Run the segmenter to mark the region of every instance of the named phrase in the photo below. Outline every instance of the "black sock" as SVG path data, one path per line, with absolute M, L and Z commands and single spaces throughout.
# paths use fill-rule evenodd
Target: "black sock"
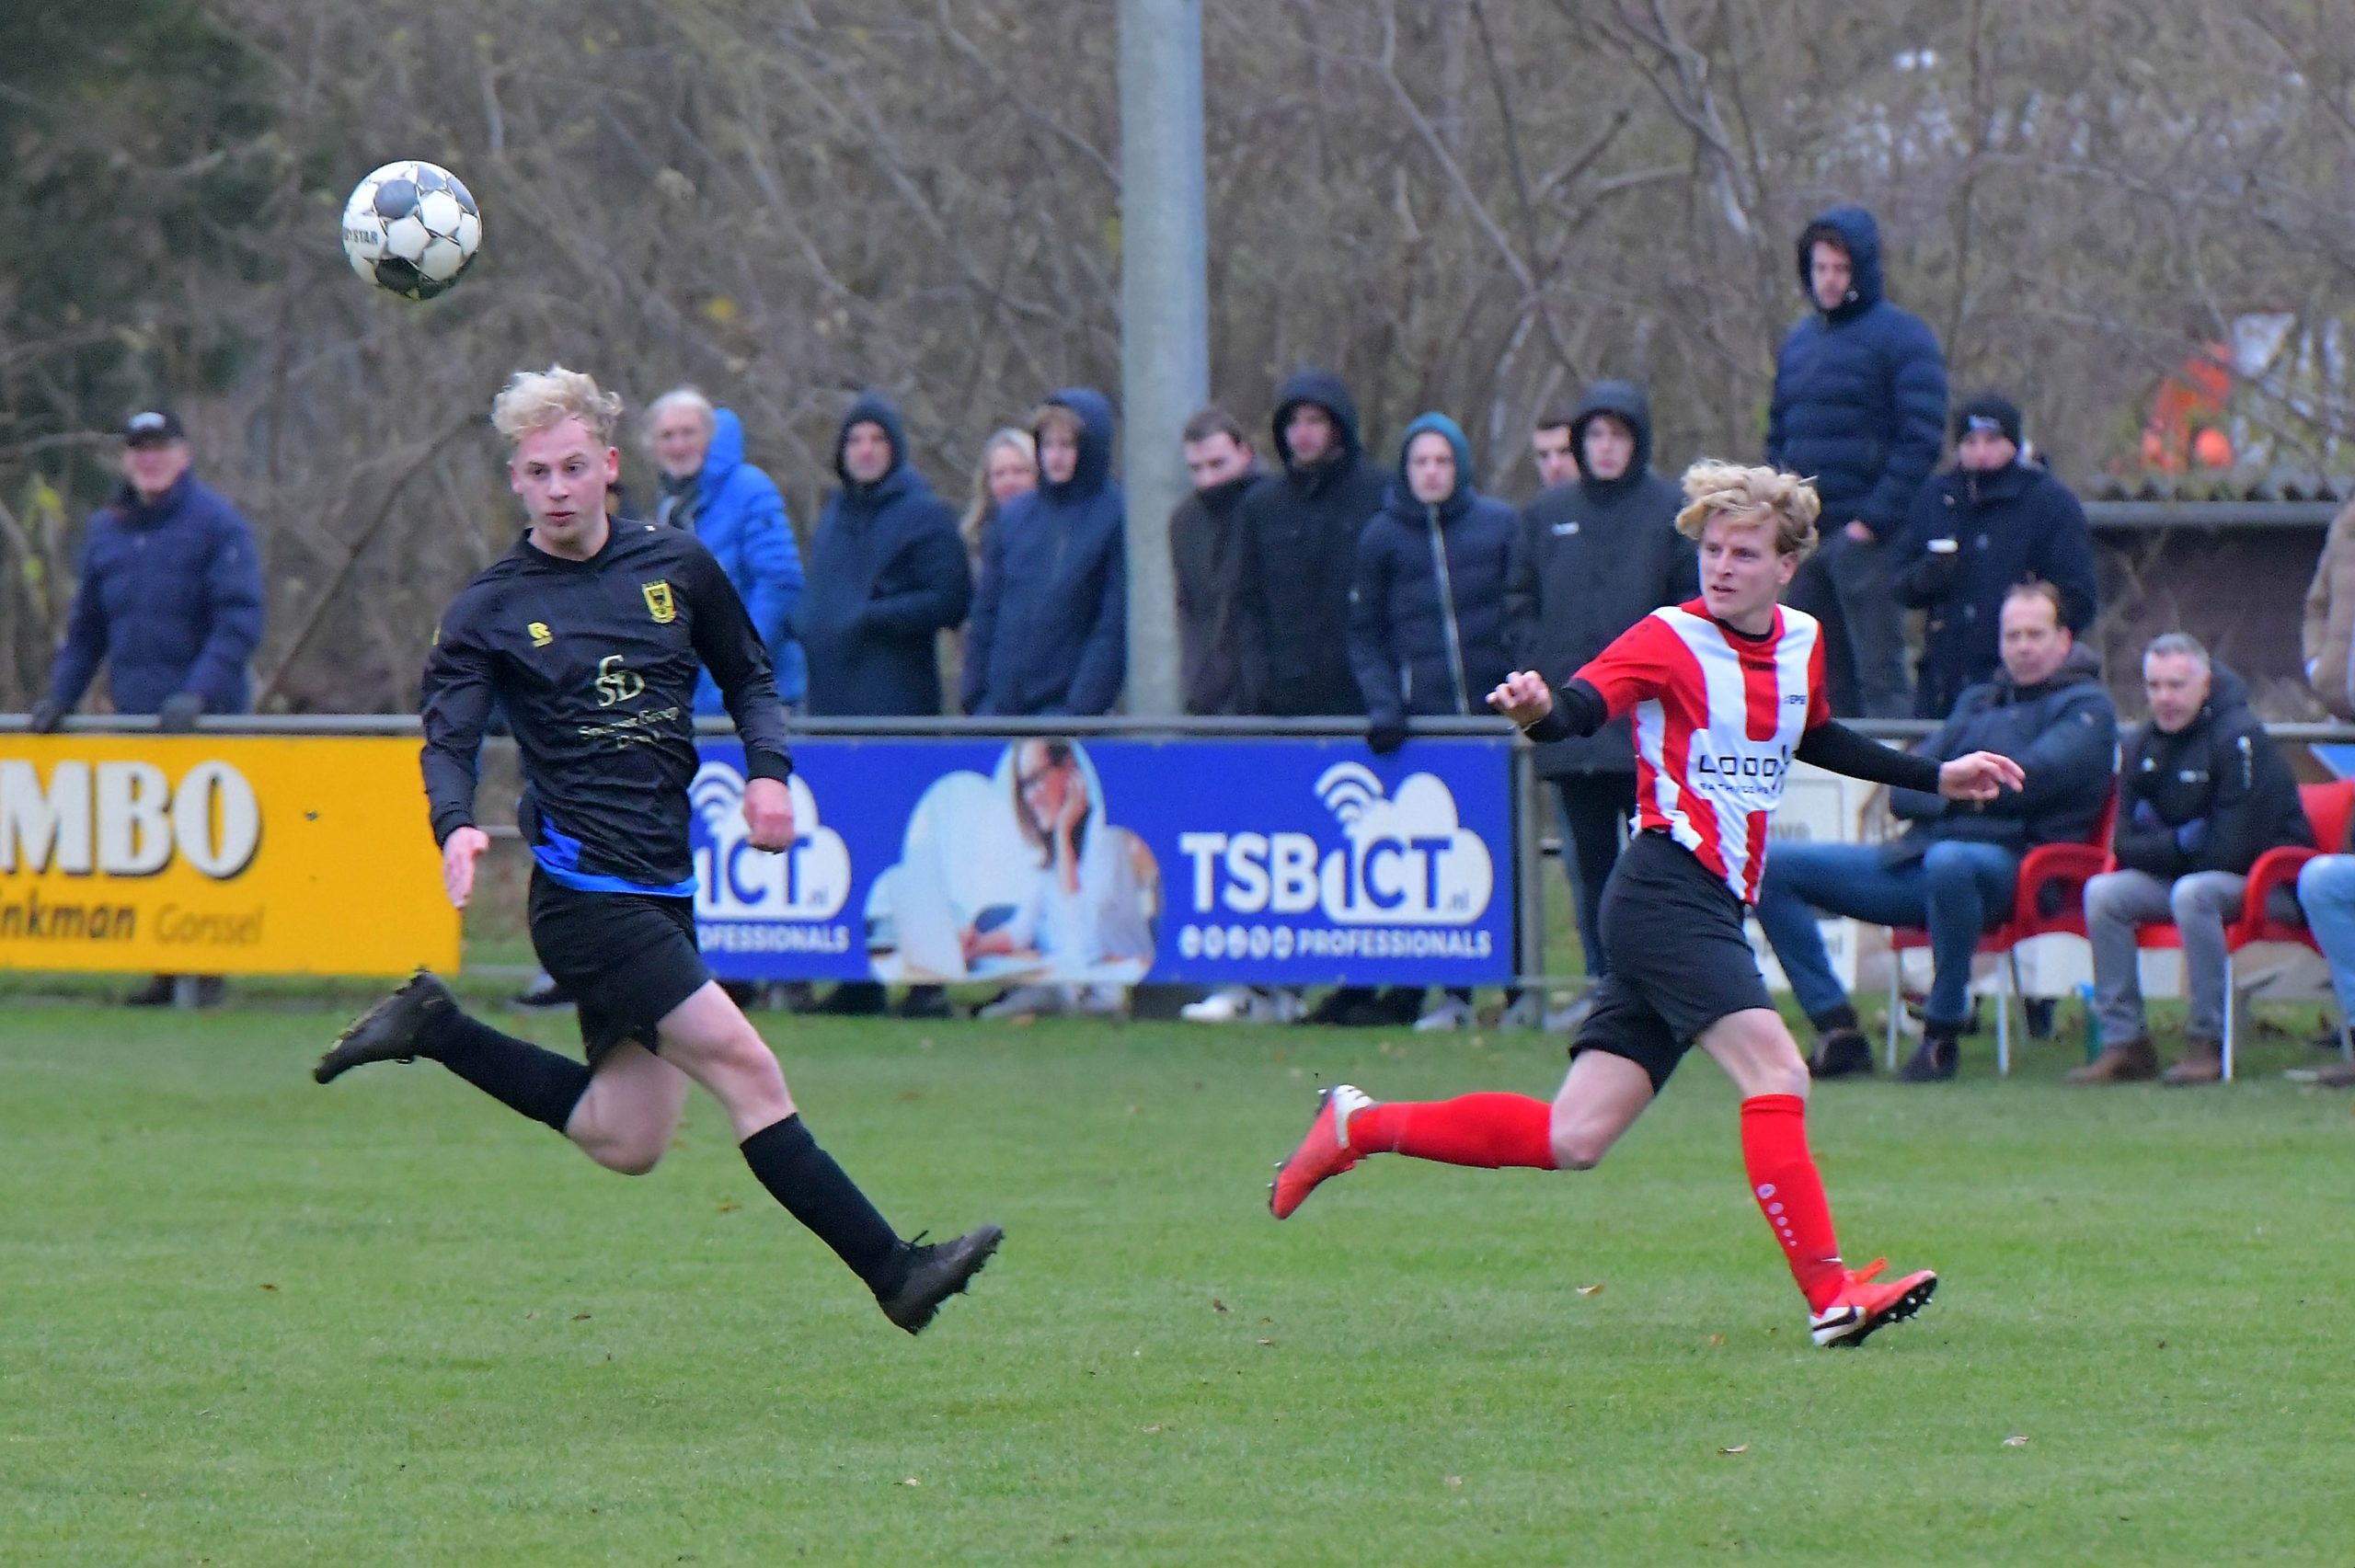
M 896 1289 L 907 1273 L 902 1242 L 869 1200 L 812 1138 L 797 1113 L 750 1136 L 740 1146 L 749 1167 L 770 1194 L 797 1219 L 824 1242 L 879 1297 Z
M 1810 1023 L 1820 1036 L 1838 1030 L 1858 1030 L 1861 1026 L 1859 1017 L 1853 1005 L 1844 1003 L 1822 1014 L 1810 1018 Z
M 460 1012 L 443 1013 L 419 1044 L 419 1053 L 441 1062 L 454 1073 L 522 1115 L 563 1132 L 572 1112 L 591 1083 L 592 1070 L 580 1062 L 504 1034 Z

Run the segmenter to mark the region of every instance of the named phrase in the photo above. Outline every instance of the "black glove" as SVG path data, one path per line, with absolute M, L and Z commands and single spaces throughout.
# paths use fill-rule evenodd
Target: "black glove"
M 1375 755 L 1387 756 L 1398 750 L 1407 740 L 1409 732 L 1407 724 L 1402 720 L 1385 722 L 1378 721 L 1370 726 L 1367 736 L 1367 745 Z
M 196 729 L 198 718 L 205 710 L 205 699 L 199 693 L 183 692 L 176 693 L 166 700 L 157 716 L 157 730 L 166 733 L 190 733 Z
M 67 709 L 52 700 L 45 699 L 34 704 L 29 715 L 28 727 L 30 732 L 42 734 L 52 733 L 60 729 Z

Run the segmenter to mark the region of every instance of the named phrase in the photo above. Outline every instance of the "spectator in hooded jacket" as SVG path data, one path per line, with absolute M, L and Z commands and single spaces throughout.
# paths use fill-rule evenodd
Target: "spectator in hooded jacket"
M 1337 375 L 1303 369 L 1283 383 L 1270 424 L 1274 450 L 1282 467 L 1250 487 L 1235 510 L 1235 615 L 1242 713 L 1267 716 L 1311 717 L 1362 715 L 1364 702 L 1350 660 L 1346 634 L 1357 542 L 1368 522 L 1384 505 L 1389 484 L 1380 465 L 1364 454 L 1355 405 Z M 1373 1025 L 1411 1023 L 1419 1006 L 1419 990 L 1394 987 L 1384 1002 L 1365 988 L 1341 987 L 1304 1014 L 1298 993 L 1281 990 L 1269 993 L 1250 1015 L 1319 1024 Z
M 1126 587 L 1123 497 L 1109 475 L 1115 424 L 1109 401 L 1089 388 L 1068 388 L 1051 395 L 1032 419 L 1041 480 L 1035 490 L 1008 503 L 985 539 L 982 577 L 974 605 L 963 678 L 964 708 L 968 714 L 1014 716 L 1099 715 L 1110 712 L 1121 695 L 1126 658 Z
M 794 611 L 805 585 L 798 548 L 779 488 L 764 471 L 745 461 L 742 425 L 733 411 L 717 408 L 693 387 L 679 387 L 653 401 L 647 415 L 648 441 L 660 469 L 656 521 L 695 532 L 720 563 L 771 656 L 778 697 L 790 710 L 806 698 L 806 660 L 791 632 Z M 699 677 L 695 702 L 696 715 L 719 715 L 727 710 L 708 671 Z
M 1696 548 L 1674 526 L 1683 501 L 1681 487 L 1650 468 L 1652 433 L 1647 395 L 1635 383 L 1609 380 L 1594 384 L 1576 406 L 1546 414 L 1533 437 L 1542 474 L 1551 461 L 1563 480 L 1549 485 L 1521 516 L 1505 601 L 1519 656 L 1514 664 L 1561 684 L 1652 610 L 1699 595 Z M 1535 766 L 1557 788 L 1577 921 L 1591 983 L 1609 971 L 1599 931 L 1601 898 L 1636 807 L 1636 767 L 1630 720 L 1622 716 L 1591 737 L 1540 746 Z M 1583 999 L 1546 1025 L 1573 1031 L 1584 1013 Z
M 1458 426 L 1444 414 L 1426 413 L 1410 423 L 1402 442 L 1397 477 L 1384 509 L 1366 523 L 1357 545 L 1348 645 L 1368 716 L 1368 745 L 1380 756 L 1394 752 L 1407 742 L 1414 716 L 1481 715 L 1491 691 L 1514 669 L 1505 612 L 1505 582 L 1517 522 L 1511 507 L 1477 493 L 1467 441 Z M 1417 1021 L 1418 1030 L 1467 1027 L 1473 1021 L 1469 990 L 1456 990 Z
M 1194 413 L 1182 429 L 1181 441 L 1192 489 L 1173 513 L 1168 528 L 1180 652 L 1181 692 L 1185 712 L 1199 715 L 1235 714 L 1241 709 L 1241 671 L 1235 635 L 1235 515 L 1243 498 L 1263 475 L 1244 428 L 1224 409 L 1213 404 Z
M 867 391 L 852 403 L 838 431 L 833 465 L 841 486 L 826 505 L 812 542 L 810 580 L 796 618 L 809 664 L 809 711 L 817 716 L 932 716 L 942 713 L 943 695 L 935 646 L 939 633 L 963 622 L 971 598 L 971 583 L 955 517 L 910 463 L 907 438 L 899 411 L 882 394 Z
M 1797 251 L 1799 279 L 1815 309 L 1792 327 L 1780 348 L 1770 407 L 1766 449 L 1770 463 L 1810 478 L 1822 502 L 1823 547 L 1802 567 L 1786 595 L 1788 602 L 1817 616 L 1826 626 L 1827 672 L 1834 711 L 1848 715 L 1902 718 L 1912 713 L 1902 612 L 1892 594 L 1889 553 L 1941 453 L 1947 403 L 1947 373 L 1939 344 L 1926 324 L 1884 299 L 1878 226 L 1860 207 L 1836 207 L 1822 213 L 1801 235 Z
M 171 410 L 151 409 L 133 414 L 126 423 L 120 464 L 124 484 L 89 521 L 66 629 L 52 670 L 50 692 L 29 715 L 34 732 L 53 731 L 76 706 L 103 662 L 113 709 L 121 715 L 154 715 L 164 731 L 191 731 L 201 714 L 242 714 L 249 705 L 248 662 L 263 635 L 264 604 L 258 555 L 250 527 L 229 500 L 195 479 L 186 431 Z M 176 977 L 164 974 L 127 999 L 133 1005 L 164 1005 L 173 1001 Z M 212 1006 L 224 995 L 220 979 L 205 976 L 198 981 L 196 1001 Z
M 1411 423 L 1402 442 L 1398 476 L 1384 509 L 1366 523 L 1357 544 L 1348 645 L 1368 719 L 1369 746 L 1384 756 L 1406 743 L 1413 716 L 1481 715 L 1487 693 L 1514 669 L 1506 624 L 1505 584 L 1516 521 L 1510 506 L 1479 494 L 1473 481 L 1468 444 L 1459 427 L 1444 414 L 1425 413 Z
M 1871 1071 L 1873 1058 L 1852 1002 L 1832 972 L 1815 911 L 1928 932 L 1935 967 L 1922 1044 L 1902 1072 L 1908 1082 L 1954 1078 L 1969 1015 L 1970 967 L 1980 937 L 2011 912 L 2021 857 L 2036 844 L 2083 841 L 2096 830 L 2112 785 L 2117 717 L 2092 650 L 2078 647 L 2063 617 L 2062 594 L 2053 584 L 2032 580 L 2011 588 L 2001 610 L 2002 665 L 1993 680 L 1970 687 L 1920 753 L 1943 761 L 1982 750 L 2012 758 L 2025 772 L 2025 784 L 1981 806 L 1904 790 L 1892 792 L 1891 810 L 1909 824 L 1902 835 L 1878 844 L 1795 842 L 1775 844 L 1760 884 L 1757 915 L 1820 1041 L 1810 1069 L 1819 1079 Z
M 1917 669 L 1916 715 L 1929 718 L 1948 711 L 1965 690 L 1993 678 L 2002 664 L 1998 619 L 2011 588 L 2030 579 L 2051 583 L 2061 595 L 2067 628 L 2079 639 L 2090 630 L 2097 610 L 2097 587 L 2091 538 L 2082 506 L 2069 488 L 2025 453 L 2020 410 L 2002 396 L 1985 393 L 1964 403 L 1955 413 L 1958 466 L 1922 489 L 1894 555 L 1899 601 L 1926 611 L 1924 647 Z
M 1384 503 L 1388 482 L 1380 466 L 1364 456 L 1354 403 L 1337 376 L 1312 369 L 1295 373 L 1283 386 L 1271 423 L 1275 454 L 1282 466 L 1250 489 L 1236 509 L 1235 624 L 1242 662 L 1242 711 L 1265 716 L 1361 715 L 1363 702 L 1339 628 L 1346 627 L 1358 537 Z
M 2333 520 L 2306 596 L 2302 631 L 2303 666 L 2308 683 L 2330 713 L 2340 719 L 2355 718 L 2355 660 L 2350 660 L 2350 646 L 2355 644 L 2355 501 L 2349 502 Z
M 2118 869 L 2089 879 L 2083 893 L 2103 1049 L 2095 1061 L 2068 1075 L 2074 1083 L 2120 1082 L 2159 1076 L 2140 991 L 2136 937 L 2142 924 L 2172 921 L 2180 934 L 2188 1003 L 2185 1055 L 2163 1075 L 2172 1084 L 2220 1082 L 2226 996 L 2225 925 L 2241 915 L 2247 872 L 2266 849 L 2315 842 L 2292 773 L 2247 703 L 2246 683 L 2186 633 L 2158 636 L 2145 651 L 2142 673 L 2152 717 L 2129 749 L 2121 774 L 2112 858 Z M 2299 914 L 2293 898 L 2286 888 L 2268 913 L 2288 920 Z
M 940 714 L 943 695 L 936 647 L 939 633 L 963 622 L 972 589 L 955 517 L 908 461 L 908 441 L 899 412 L 887 397 L 871 390 L 853 401 L 839 428 L 833 465 L 841 486 L 825 506 L 812 542 L 810 582 L 798 613 L 798 632 L 809 657 L 809 710 L 816 715 L 923 717 Z M 811 1010 L 835 1015 L 870 1015 L 885 1010 L 884 987 L 864 980 L 841 984 Z M 950 1015 L 945 991 L 937 986 L 911 987 L 899 1007 L 902 1016 L 934 1018 Z

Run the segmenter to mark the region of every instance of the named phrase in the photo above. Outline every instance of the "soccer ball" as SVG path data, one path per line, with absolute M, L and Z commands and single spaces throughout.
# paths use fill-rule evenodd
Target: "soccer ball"
M 342 218 L 342 245 L 354 271 L 367 281 L 408 299 L 427 300 L 447 291 L 471 264 L 480 245 L 481 223 L 478 207 L 465 185 L 442 167 L 422 160 L 404 160 L 382 166 L 361 181 L 349 199 Z

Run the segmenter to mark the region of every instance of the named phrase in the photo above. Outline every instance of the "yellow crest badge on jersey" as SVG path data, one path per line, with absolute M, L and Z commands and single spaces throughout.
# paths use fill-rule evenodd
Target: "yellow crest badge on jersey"
M 527 624 L 527 630 L 534 647 L 546 647 L 552 643 L 553 637 L 548 626 L 543 622 L 534 621 Z
M 640 585 L 651 618 L 657 624 L 669 624 L 676 619 L 676 606 L 672 586 L 665 580 L 659 579 Z

